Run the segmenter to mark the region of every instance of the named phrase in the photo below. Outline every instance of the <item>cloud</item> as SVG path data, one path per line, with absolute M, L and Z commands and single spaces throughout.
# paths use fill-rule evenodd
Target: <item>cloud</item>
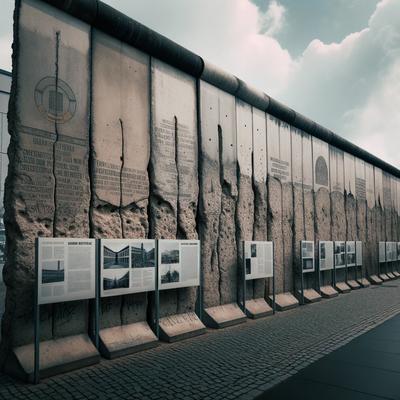
M 260 31 L 268 36 L 273 36 L 280 32 L 284 24 L 285 14 L 286 10 L 284 6 L 280 4 L 275 0 L 272 0 L 269 4 L 266 12 L 260 14 Z
M 286 86 L 276 93 L 281 100 L 340 134 L 370 150 L 396 165 L 400 166 L 400 157 L 393 152 L 393 143 L 399 140 L 400 121 L 398 110 L 400 103 L 400 86 L 399 82 L 400 66 L 400 0 L 382 0 L 371 17 L 366 28 L 351 34 L 338 43 L 326 44 L 317 39 L 312 41 L 300 57 L 294 61 L 294 66 Z

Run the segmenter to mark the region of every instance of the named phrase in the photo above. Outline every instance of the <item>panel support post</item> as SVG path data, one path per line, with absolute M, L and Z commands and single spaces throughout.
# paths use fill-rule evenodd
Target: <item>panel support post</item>
M 97 238 L 95 249 L 96 247 L 95 256 L 96 260 L 95 279 L 95 301 L 94 324 L 94 336 L 95 346 L 99 352 L 99 331 L 100 297 L 100 286 L 101 282 L 100 277 L 100 249 L 101 251 L 100 245 L 101 241 Z
M 34 380 L 34 384 L 38 384 L 40 380 L 40 307 L 38 299 L 39 273 L 39 262 L 38 258 L 39 254 L 39 240 L 40 239 L 36 238 L 35 243 L 35 277 L 34 300 Z
M 275 314 L 276 310 L 275 295 L 275 246 L 273 241 L 272 244 L 272 314 Z
M 242 293 L 242 310 L 245 315 L 247 315 L 246 310 L 246 268 L 245 249 L 245 241 L 242 241 L 242 286 L 243 284 Z
M 159 243 L 157 238 L 155 241 L 155 250 L 156 258 L 155 256 L 156 261 L 155 265 L 156 269 L 155 278 L 155 319 L 154 323 L 155 329 L 155 333 L 158 339 L 159 339 L 159 316 L 160 312 L 159 285 Z

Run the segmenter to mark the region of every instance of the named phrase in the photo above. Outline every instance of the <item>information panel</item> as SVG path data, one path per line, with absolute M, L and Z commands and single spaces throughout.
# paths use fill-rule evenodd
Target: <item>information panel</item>
M 158 256 L 159 274 L 158 278 L 159 282 L 159 290 L 196 286 L 200 286 L 200 241 L 196 240 L 165 240 L 158 240 Z
M 155 291 L 155 260 L 155 240 L 149 239 L 100 239 L 100 246 L 101 297 L 106 297 L 151 291 Z
M 397 242 L 397 260 L 400 261 L 400 242 Z
M 331 241 L 320 241 L 319 244 L 319 267 L 320 271 L 328 270 L 332 270 L 334 268 L 333 249 L 333 242 Z
M 264 241 L 244 241 L 245 249 L 245 279 L 248 280 L 273 277 L 273 243 Z
M 362 241 L 356 241 L 356 265 L 358 266 L 362 266 L 363 256 L 363 254 Z
M 301 244 L 302 269 L 303 274 L 304 273 L 309 272 L 314 272 L 315 270 L 314 255 L 314 242 L 312 241 L 302 241 Z
M 386 243 L 384 242 L 379 242 L 379 263 L 383 263 L 386 262 Z
M 356 245 L 355 241 L 347 241 L 346 244 L 346 263 L 347 267 L 352 267 L 356 266 Z
M 335 268 L 338 269 L 346 267 L 346 260 L 345 255 L 346 257 L 346 249 L 345 242 L 343 241 L 335 241 L 334 244 L 334 260 Z
M 397 243 L 395 242 L 386 242 L 386 261 L 391 262 L 396 261 L 397 259 Z
M 91 299 L 95 297 L 96 247 L 95 239 L 59 238 L 38 238 L 37 242 L 38 304 L 47 304 L 87 299 Z

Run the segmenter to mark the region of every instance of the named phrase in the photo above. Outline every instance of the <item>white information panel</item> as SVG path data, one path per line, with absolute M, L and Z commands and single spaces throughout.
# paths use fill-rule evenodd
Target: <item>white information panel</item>
M 397 242 L 397 260 L 400 261 L 400 242 Z
M 264 241 L 244 241 L 245 251 L 245 279 L 248 280 L 273 277 L 273 243 Z
M 320 241 L 319 244 L 319 267 L 320 271 L 328 270 L 332 270 L 334 268 L 333 249 L 333 242 L 331 241 Z
M 391 262 L 396 261 L 397 259 L 397 243 L 395 242 L 386 242 L 386 261 Z
M 356 241 L 356 265 L 358 266 L 362 266 L 363 256 L 363 252 L 362 241 Z
M 158 240 L 158 258 L 159 274 L 158 278 L 159 282 L 159 290 L 196 286 L 200 285 L 200 240 Z
M 100 261 L 101 297 L 105 297 L 135 293 L 146 292 L 155 290 L 155 260 L 155 240 L 149 239 L 100 239 Z
M 302 271 L 303 273 L 310 272 L 314 272 L 315 270 L 314 253 L 314 242 L 312 241 L 301 241 L 301 247 L 302 267 Z
M 386 243 L 384 242 L 379 242 L 379 263 L 383 263 L 386 262 Z
M 346 257 L 345 259 L 346 253 L 346 249 L 345 242 L 343 241 L 335 241 L 334 244 L 334 259 L 335 269 L 338 269 L 346 267 Z
M 47 304 L 87 299 L 91 299 L 95 297 L 96 245 L 95 239 L 57 238 L 37 238 L 37 245 L 38 291 L 38 304 Z
M 355 241 L 347 241 L 346 244 L 346 263 L 347 267 L 352 267 L 356 266 L 356 245 Z

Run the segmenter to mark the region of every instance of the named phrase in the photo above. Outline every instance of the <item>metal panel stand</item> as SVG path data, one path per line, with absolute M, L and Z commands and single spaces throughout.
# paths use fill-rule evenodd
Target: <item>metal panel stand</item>
M 38 384 L 40 380 L 40 307 L 38 299 L 38 281 L 39 277 L 38 258 L 38 239 L 36 239 L 35 244 L 35 279 L 34 302 L 34 384 Z
M 156 239 L 155 242 L 155 255 L 156 253 L 155 261 L 156 259 L 155 265 L 156 269 L 155 278 L 155 319 L 154 323 L 155 329 L 155 333 L 158 339 L 160 338 L 159 329 L 160 306 L 159 289 L 159 256 L 158 258 L 159 251 L 158 247 L 159 247 L 158 239 Z
M 246 268 L 245 249 L 245 241 L 242 241 L 242 261 L 243 259 L 242 266 L 242 310 L 245 315 L 247 315 L 246 308 Z

